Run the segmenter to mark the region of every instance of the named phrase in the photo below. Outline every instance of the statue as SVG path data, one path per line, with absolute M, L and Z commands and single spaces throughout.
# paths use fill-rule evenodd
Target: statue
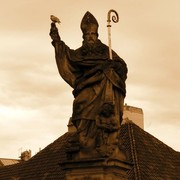
M 81 149 L 90 150 L 95 149 L 101 156 L 108 156 L 113 153 L 109 150 L 102 150 L 104 146 L 109 144 L 112 149 L 112 144 L 117 144 L 118 131 L 122 121 L 123 110 L 126 93 L 125 81 L 127 77 L 127 67 L 125 62 L 112 50 L 112 59 L 109 58 L 109 47 L 102 43 L 98 38 L 98 23 L 94 16 L 90 12 L 86 12 L 81 23 L 81 28 L 83 35 L 83 42 L 81 47 L 75 50 L 70 49 L 61 39 L 59 35 L 58 30 L 54 22 L 51 23 L 50 35 L 52 39 L 52 44 L 55 49 L 55 56 L 58 69 L 61 76 L 73 89 L 74 100 L 73 105 L 72 121 L 77 130 L 78 141 Z

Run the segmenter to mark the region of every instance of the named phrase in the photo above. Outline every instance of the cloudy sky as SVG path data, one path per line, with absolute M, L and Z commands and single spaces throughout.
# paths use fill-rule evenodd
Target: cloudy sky
M 1 1 L 0 22 L 0 75 L 1 79 L 0 84 L 0 158 L 17 158 L 20 152 L 30 148 L 34 154 L 52 142 L 67 131 L 67 124 L 72 112 L 72 100 L 73 102 L 72 90 L 59 76 L 54 57 L 54 52 L 49 35 L 50 21 L 49 16 L 53 14 L 59 17 L 62 22 L 60 26 L 58 26 L 61 38 L 70 48 L 75 49 L 82 45 L 82 34 L 80 28 L 80 23 L 82 18 L 86 11 L 90 11 L 97 19 L 99 23 L 99 37 L 103 43 L 107 44 L 107 34 L 106 21 L 108 9 L 115 9 L 118 13 L 120 17 L 120 23 L 112 25 L 112 48 L 126 61 L 129 70 L 127 84 L 127 96 L 125 102 L 129 105 L 143 108 L 144 116 L 145 130 L 174 149 L 180 152 L 180 120 L 180 52 L 180 0 L 113 0 L 109 1 L 99 0 L 93 0 L 89 1 L 83 0 L 50 0 L 19 0 L 13 1 L 11 0 Z

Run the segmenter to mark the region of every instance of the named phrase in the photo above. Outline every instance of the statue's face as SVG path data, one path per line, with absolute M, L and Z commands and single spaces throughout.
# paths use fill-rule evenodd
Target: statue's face
M 98 36 L 97 38 L 97 30 L 92 27 L 89 27 L 86 32 L 85 31 L 83 38 L 84 36 L 84 41 L 89 44 L 94 44 L 97 40 Z

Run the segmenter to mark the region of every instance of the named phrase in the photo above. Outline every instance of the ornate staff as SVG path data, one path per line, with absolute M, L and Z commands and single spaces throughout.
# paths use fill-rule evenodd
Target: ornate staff
M 112 56 L 111 41 L 111 13 L 112 13 L 116 14 L 112 16 L 112 20 L 115 24 L 116 23 L 119 21 L 119 17 L 117 12 L 115 10 L 111 9 L 112 10 L 109 10 L 107 17 L 107 22 L 108 34 L 108 38 L 109 52 L 109 56 L 110 60 L 112 60 Z

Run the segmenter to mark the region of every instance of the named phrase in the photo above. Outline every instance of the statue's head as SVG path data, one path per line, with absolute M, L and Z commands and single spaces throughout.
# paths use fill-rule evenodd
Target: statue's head
M 83 33 L 83 38 L 85 42 L 89 44 L 93 44 L 97 41 L 98 37 L 98 26 L 99 26 L 97 21 L 93 15 L 89 12 L 86 12 L 86 13 L 83 18 L 81 22 L 81 29 Z

